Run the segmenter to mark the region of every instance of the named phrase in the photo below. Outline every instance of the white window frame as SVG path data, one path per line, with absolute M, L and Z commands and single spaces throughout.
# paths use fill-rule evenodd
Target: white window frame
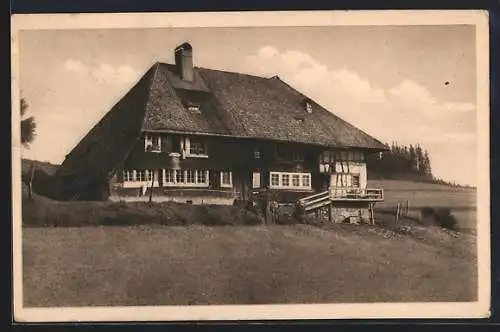
M 257 188 L 261 188 L 261 173 L 259 172 L 253 172 L 252 177 L 252 185 L 254 189 Z
M 312 104 L 310 102 L 306 102 L 305 106 L 306 110 L 307 113 L 311 114 L 312 112 Z
M 185 157 L 192 158 L 208 158 L 208 150 L 207 143 L 206 141 L 202 139 L 204 146 L 205 153 L 203 154 L 199 154 L 191 153 L 190 149 L 191 143 L 190 145 L 191 142 L 189 137 L 181 137 L 181 141 L 180 143 L 181 147 L 181 151 L 180 153 L 176 152 L 172 152 L 168 155 L 173 156 L 180 156 L 184 155 Z
M 201 114 L 201 105 L 198 103 L 192 102 L 188 102 L 187 105 L 188 110 L 193 113 L 200 114 Z
M 230 171 L 221 171 L 220 174 L 220 186 L 223 188 L 232 188 L 233 186 L 232 176 L 232 172 Z M 224 183 L 224 174 L 228 174 L 229 176 L 229 183 Z
M 163 169 L 163 186 L 168 187 L 209 187 L 209 170 L 185 169 L 174 169 L 176 170 L 168 169 Z M 188 172 L 192 172 L 194 182 L 188 182 Z M 167 172 L 171 172 L 172 178 L 167 180 Z M 178 174 L 182 174 L 179 178 L 183 180 L 181 181 L 177 180 Z M 204 173 L 204 181 L 200 181 L 203 177 L 200 173 Z
M 311 173 L 295 172 L 270 172 L 270 189 L 300 189 L 305 190 L 303 189 L 309 190 L 312 188 L 311 183 Z M 277 175 L 279 180 L 279 184 L 275 186 L 272 182 L 273 175 Z M 295 175 L 299 177 L 299 185 L 294 185 L 293 179 Z M 288 185 L 284 185 L 283 180 L 283 175 L 288 176 Z M 303 179 L 305 175 L 309 178 L 307 186 L 303 186 L 304 182 Z
M 154 179 L 153 187 L 159 187 L 157 170 L 152 169 L 144 170 L 132 170 L 128 169 L 123 171 L 123 179 L 122 183 L 124 188 L 150 187 L 153 179 L 153 174 L 155 174 Z M 144 179 L 139 179 L 139 172 L 144 172 Z
M 151 134 L 146 132 L 144 141 L 145 143 L 145 152 L 153 152 L 158 153 L 162 151 L 161 142 L 162 142 L 161 137 L 160 135 Z M 156 140 L 156 146 L 152 143 Z M 148 147 L 152 147 L 149 150 Z

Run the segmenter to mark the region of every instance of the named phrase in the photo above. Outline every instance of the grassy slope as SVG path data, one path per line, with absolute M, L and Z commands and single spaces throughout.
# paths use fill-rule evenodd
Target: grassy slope
M 25 306 L 143 305 L 299 303 L 398 301 L 466 301 L 475 299 L 476 282 L 474 253 L 475 239 L 463 233 L 459 239 L 439 229 L 412 227 L 412 234 L 390 237 L 386 229 L 373 226 L 334 225 L 328 230 L 312 226 L 300 225 L 291 226 L 175 227 L 149 225 L 133 227 L 31 228 L 23 229 L 24 296 Z
M 395 180 L 368 180 L 368 186 L 372 188 L 383 188 L 385 195 L 385 202 L 377 203 L 376 207 L 380 209 L 393 209 L 399 203 L 403 203 L 409 201 L 410 207 L 417 211 L 422 207 L 446 207 L 451 209 L 452 213 L 458 220 L 459 227 L 464 228 L 475 228 L 477 216 L 476 213 L 476 189 L 456 188 L 444 185 Z
M 475 208 L 476 204 L 476 189 L 454 188 L 449 186 L 437 184 L 433 184 L 418 182 L 395 180 L 368 180 L 368 187 L 373 188 L 383 188 L 386 195 L 385 204 L 393 205 L 404 200 L 409 200 L 412 205 L 420 207 L 427 206 L 433 206 L 463 208 Z

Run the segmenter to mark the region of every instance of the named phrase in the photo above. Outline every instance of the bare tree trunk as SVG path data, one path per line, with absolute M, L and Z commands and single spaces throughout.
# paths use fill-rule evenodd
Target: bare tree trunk
M 30 176 L 28 182 L 28 194 L 29 200 L 33 200 L 33 182 L 35 174 L 35 167 L 34 163 L 32 163 L 30 169 Z

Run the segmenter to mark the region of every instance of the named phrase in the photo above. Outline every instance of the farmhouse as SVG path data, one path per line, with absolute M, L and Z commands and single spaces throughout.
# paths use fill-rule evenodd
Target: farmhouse
M 63 200 L 172 201 L 200 204 L 233 204 L 235 200 L 254 200 L 260 198 L 286 203 L 299 202 L 312 211 L 325 206 L 336 208 L 338 219 L 345 215 L 345 211 L 364 212 L 372 203 L 383 199 L 382 189 L 367 189 L 366 156 L 370 153 L 377 153 L 386 149 L 382 143 L 338 117 L 292 87 L 276 76 L 268 78 L 204 68 L 194 66 L 192 45 L 185 43 L 175 48 L 175 64 L 155 63 L 135 85 L 91 130 L 67 156 L 55 175 L 57 198 Z

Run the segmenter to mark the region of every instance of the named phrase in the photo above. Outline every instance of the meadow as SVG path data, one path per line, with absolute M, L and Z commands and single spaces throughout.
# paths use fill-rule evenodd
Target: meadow
M 476 190 L 467 188 L 456 188 L 444 185 L 437 184 L 396 180 L 369 180 L 367 185 L 371 188 L 384 188 L 385 201 L 376 204 L 376 208 L 383 211 L 394 211 L 398 203 L 404 205 L 408 201 L 410 210 L 410 214 L 418 218 L 421 209 L 426 207 L 437 208 L 449 208 L 457 220 L 459 229 L 475 229 L 477 224 L 476 207 Z
M 182 204 L 132 204 L 105 202 L 58 202 L 35 194 L 35 201 L 23 201 L 23 281 L 24 303 L 25 307 L 124 305 L 270 304 L 289 303 L 421 302 L 436 301 L 474 301 L 477 297 L 477 268 L 476 237 L 470 233 L 454 232 L 434 226 L 423 226 L 415 220 L 404 218 L 395 225 L 393 216 L 383 212 L 403 200 L 411 198 L 412 207 L 440 206 L 453 208 L 453 212 L 474 211 L 474 192 L 425 184 L 384 181 L 378 184 L 386 189 L 386 202 L 376 210 L 376 225 L 309 224 L 265 225 L 255 214 L 235 207 L 193 206 Z M 476 216 L 470 213 L 470 224 L 474 225 Z
M 406 234 L 378 226 L 336 225 L 326 228 L 309 225 L 269 226 L 168 226 L 151 224 L 136 226 L 115 226 L 35 228 L 23 228 L 23 273 L 24 303 L 25 307 L 123 305 L 183 305 L 230 304 L 329 303 L 452 301 L 472 301 L 476 299 L 477 282 L 474 237 L 464 234 L 459 236 L 441 229 L 411 225 L 412 232 Z

